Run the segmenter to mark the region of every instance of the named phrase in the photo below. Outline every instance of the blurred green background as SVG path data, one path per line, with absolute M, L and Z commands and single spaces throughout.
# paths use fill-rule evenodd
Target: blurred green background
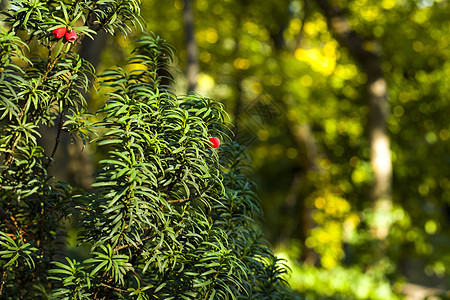
M 252 0 L 142 0 L 142 14 L 148 30 L 163 37 L 177 49 L 173 73 L 177 81 L 176 93 L 180 95 L 193 91 L 223 102 L 235 127 L 236 139 L 248 147 L 254 169 L 253 177 L 258 181 L 265 219 L 261 221 L 266 236 L 279 256 L 284 257 L 291 270 L 289 280 L 291 286 L 302 299 L 449 299 L 450 273 L 450 142 L 450 6 L 448 0 Z M 129 50 L 130 41 L 119 34 L 115 37 L 99 36 L 94 42 L 84 43 L 79 51 L 101 71 L 106 66 L 121 63 Z M 102 95 L 93 93 L 90 106 L 100 106 Z M 87 179 L 72 176 L 71 180 L 80 185 Z M 71 163 L 75 169 L 83 164 Z

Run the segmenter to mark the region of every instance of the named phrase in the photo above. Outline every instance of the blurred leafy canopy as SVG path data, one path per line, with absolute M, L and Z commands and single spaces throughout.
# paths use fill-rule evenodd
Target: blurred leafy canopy
M 94 38 L 98 31 L 129 33 L 134 25 L 140 26 L 139 3 L 135 1 L 13 1 L 11 8 L 3 12 L 5 28 L 1 28 L 0 133 L 0 157 L 3 162 L 0 168 L 0 277 L 0 295 L 7 298 L 102 299 L 148 299 L 153 298 L 176 299 L 284 299 L 288 294 L 283 276 L 287 269 L 273 254 L 264 240 L 255 219 L 262 215 L 255 184 L 249 177 L 248 159 L 242 146 L 232 143 L 223 105 L 209 98 L 191 94 L 180 98 L 176 96 L 170 71 L 174 51 L 161 37 L 143 34 L 135 43 L 135 47 L 125 66 L 106 70 L 97 77 L 106 92 L 104 105 L 94 114 L 88 113 L 86 96 L 92 80 L 97 80 L 95 68 L 76 53 L 76 45 L 85 37 Z M 107 157 L 101 161 L 90 191 L 76 189 L 47 175 L 62 135 L 70 133 L 72 138 L 87 143 L 93 134 L 98 135 L 92 142 L 106 151 Z M 88 258 L 80 260 L 68 257 L 64 249 L 66 220 L 75 220 L 80 232 L 78 236 L 79 244 L 91 246 Z M 78 32 L 78 38 L 74 43 L 53 37 L 51 31 L 61 27 Z M 45 127 L 56 127 L 57 135 L 53 145 L 42 145 L 38 142 Z M 208 140 L 210 136 L 218 136 L 224 143 L 220 149 L 213 149 Z M 36 53 L 29 53 L 31 43 L 37 44 Z
M 382 68 L 388 84 L 391 115 L 388 120 L 394 168 L 393 213 L 375 221 L 393 223 L 386 242 L 387 248 L 386 256 L 380 259 L 372 254 L 373 245 L 380 242 L 372 239 L 367 225 L 372 219 L 367 191 L 372 179 L 367 131 L 369 108 L 364 98 L 367 75 L 333 37 L 327 26 L 327 20 L 313 1 L 265 1 L 264 5 L 249 1 L 215 1 L 197 0 L 195 4 L 196 36 L 199 47 L 200 70 L 198 91 L 222 99 L 250 142 L 251 154 L 261 188 L 262 202 L 268 222 L 266 233 L 274 244 L 286 232 L 291 232 L 279 247 L 289 247 L 288 255 L 301 260 L 309 248 L 319 255 L 320 265 L 317 269 L 295 265 L 291 285 L 300 291 L 309 291 L 319 297 L 326 287 L 329 291 L 321 296 L 350 297 L 347 292 L 338 289 L 346 284 L 332 284 L 334 269 L 350 283 L 355 282 L 356 273 L 361 280 L 403 283 L 404 279 L 424 283 L 431 278 L 448 278 L 449 254 L 448 216 L 449 206 L 449 146 L 450 130 L 448 122 L 449 106 L 449 1 L 393 0 L 328 1 L 345 9 L 345 16 L 354 30 L 365 42 L 367 49 L 378 50 L 382 57 Z M 319 153 L 317 164 L 324 172 L 303 172 L 299 186 L 299 207 L 295 216 L 301 216 L 305 208 L 310 210 L 314 225 L 313 231 L 305 232 L 293 218 L 288 218 L 283 208 L 295 181 L 297 169 L 308 169 L 305 150 L 296 145 L 290 130 L 305 124 L 310 128 Z M 180 63 L 186 59 L 181 19 L 172 17 L 182 14 L 183 1 L 162 1 L 149 0 L 144 5 L 143 15 L 155 30 L 176 41 Z M 303 282 L 306 276 L 317 279 L 317 285 Z M 352 297 L 364 299 L 370 296 L 353 292 Z M 388 288 L 390 293 L 399 291 L 396 283 Z M 239 100 L 244 112 L 235 115 Z M 269 110 L 259 110 L 262 104 Z M 383 299 L 386 294 L 380 293 L 378 298 Z

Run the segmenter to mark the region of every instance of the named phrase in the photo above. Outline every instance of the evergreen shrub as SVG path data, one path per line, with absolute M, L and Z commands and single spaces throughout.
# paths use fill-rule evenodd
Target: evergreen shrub
M 180 97 L 176 96 L 170 71 L 174 50 L 160 37 L 144 34 L 135 43 L 135 48 L 125 66 L 112 68 L 97 76 L 93 66 L 77 54 L 75 46 L 87 38 L 95 38 L 97 32 L 129 34 L 134 27 L 140 27 L 139 2 L 135 0 L 98 0 L 76 1 L 14 0 L 4 14 L 0 35 L 0 160 L 0 299 L 281 299 L 289 297 L 283 276 L 287 269 L 273 254 L 263 239 L 256 220 L 261 214 L 255 183 L 249 177 L 250 172 L 244 149 L 232 141 L 223 104 L 195 94 Z M 107 154 L 99 163 L 94 185 L 88 190 L 81 190 L 54 179 L 49 172 L 62 134 L 70 134 L 73 139 L 95 144 Z M 84 259 L 70 258 L 65 248 L 67 220 L 79 230 L 77 238 L 80 247 L 90 246 L 89 256 Z M 96 113 L 88 114 L 85 96 L 96 79 L 106 91 L 104 106 Z M 58 133 L 53 144 L 40 145 L 39 138 L 55 127 Z

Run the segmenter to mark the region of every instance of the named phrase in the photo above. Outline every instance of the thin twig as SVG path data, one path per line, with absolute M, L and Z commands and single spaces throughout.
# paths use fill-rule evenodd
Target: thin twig
M 103 283 L 100 283 L 100 287 L 101 286 L 112 289 L 119 292 L 124 293 L 128 293 L 128 291 L 126 290 L 121 289 L 111 286 L 108 285 Z
M 114 252 L 117 253 L 115 252 L 129 247 L 133 245 L 131 243 L 126 245 L 120 246 L 114 249 Z M 148 237 L 146 237 L 142 239 L 141 240 L 141 241 L 145 241 L 151 238 L 149 235 Z
M 184 198 L 186 199 L 171 200 L 166 201 L 169 203 L 180 203 L 185 202 L 189 200 L 189 198 Z
M 62 130 L 63 124 L 64 110 L 64 106 L 60 113 L 60 118 L 59 122 L 57 135 L 56 137 L 55 144 L 50 157 L 52 157 L 51 158 L 48 162 L 46 166 L 47 168 L 50 163 L 51 159 L 53 159 L 59 144 L 60 140 L 60 135 Z
M 137 277 L 141 284 L 141 285 L 145 285 L 146 287 L 147 283 L 144 282 L 141 278 L 136 272 L 135 270 L 132 270 L 132 273 Z
M 0 287 L 0 296 L 1 296 L 3 288 L 5 282 L 6 274 L 6 267 L 4 271 L 4 273 L 3 271 Z

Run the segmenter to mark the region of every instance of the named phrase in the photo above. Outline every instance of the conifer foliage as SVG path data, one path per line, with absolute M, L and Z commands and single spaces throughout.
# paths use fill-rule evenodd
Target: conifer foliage
M 63 1 L 17 0 L 3 13 L 5 26 L 0 33 L 0 160 L 0 298 L 15 299 L 282 299 L 288 296 L 282 275 L 287 271 L 265 243 L 255 221 L 261 214 L 255 183 L 249 179 L 248 159 L 239 145 L 232 143 L 223 106 L 218 102 L 196 95 L 177 97 L 173 89 L 173 79 L 169 72 L 174 50 L 162 38 L 151 35 L 142 35 L 126 65 L 105 71 L 98 79 L 107 92 L 104 106 L 93 115 L 88 113 L 84 95 L 88 92 L 92 75 L 97 78 L 93 67 L 75 52 L 75 45 L 87 37 L 93 39 L 98 31 L 129 33 L 132 27 L 140 26 L 139 3 L 133 0 L 115 1 Z M 108 155 L 100 163 L 91 191 L 77 190 L 49 176 L 47 170 L 52 165 L 61 135 L 68 133 L 86 143 L 92 135 L 97 137 L 92 141 Z M 81 261 L 68 257 L 64 250 L 64 220 L 74 220 L 80 231 L 78 238 L 80 245 L 89 245 L 91 250 L 87 258 Z M 40 127 L 56 128 L 58 133 L 53 145 L 39 145 Z M 30 54 L 30 43 L 37 47 L 36 53 Z

